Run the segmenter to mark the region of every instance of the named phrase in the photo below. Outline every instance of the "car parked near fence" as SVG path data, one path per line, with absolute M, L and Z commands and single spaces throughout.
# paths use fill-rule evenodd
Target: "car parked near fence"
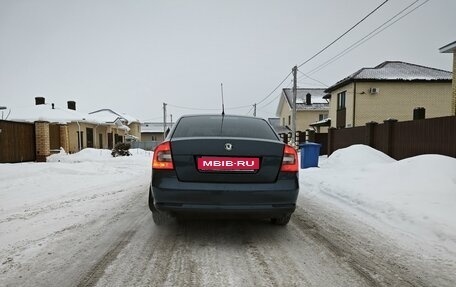
M 294 148 L 283 143 L 268 122 L 263 119 L 255 117 L 224 115 L 192 115 L 180 117 L 164 141 L 155 148 L 152 163 L 152 178 L 149 196 L 149 206 L 156 224 L 163 224 L 170 215 L 178 215 L 188 213 L 249 214 L 269 218 L 275 224 L 286 225 L 295 209 L 299 188 L 298 174 L 299 170 L 297 153 Z

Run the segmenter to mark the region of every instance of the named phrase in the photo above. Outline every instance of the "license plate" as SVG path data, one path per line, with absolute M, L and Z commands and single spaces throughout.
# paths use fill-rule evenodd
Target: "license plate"
M 252 171 L 260 169 L 260 158 L 232 157 L 199 157 L 197 160 L 197 166 L 199 170 L 204 171 Z

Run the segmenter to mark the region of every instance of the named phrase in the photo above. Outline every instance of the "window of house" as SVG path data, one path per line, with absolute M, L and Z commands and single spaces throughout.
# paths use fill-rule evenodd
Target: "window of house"
M 285 126 L 285 118 L 282 118 L 282 126 Z
M 324 114 L 319 114 L 319 121 L 321 121 L 328 118 L 328 114 L 326 113 Z
M 346 107 L 345 102 L 346 104 L 346 91 L 344 91 L 342 92 L 337 94 L 337 109 L 340 110 L 345 109 Z
M 288 125 L 291 125 L 291 115 L 289 115 L 288 118 Z

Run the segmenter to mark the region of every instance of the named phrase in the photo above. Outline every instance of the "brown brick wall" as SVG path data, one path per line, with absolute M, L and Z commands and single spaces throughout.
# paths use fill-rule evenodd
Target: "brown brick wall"
M 35 122 L 35 126 L 36 146 L 36 161 L 40 162 L 44 162 L 46 161 L 46 157 L 50 155 L 50 140 L 49 123 L 47 122 Z
M 60 145 L 68 154 L 69 150 L 69 141 L 68 126 L 66 125 L 60 125 Z

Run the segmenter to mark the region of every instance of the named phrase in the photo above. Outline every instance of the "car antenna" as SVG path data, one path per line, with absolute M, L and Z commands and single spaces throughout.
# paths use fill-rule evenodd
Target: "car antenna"
M 224 109 L 224 104 L 223 89 L 223 83 L 221 83 L 221 90 L 222 104 L 222 116 L 226 115 L 225 114 Z

